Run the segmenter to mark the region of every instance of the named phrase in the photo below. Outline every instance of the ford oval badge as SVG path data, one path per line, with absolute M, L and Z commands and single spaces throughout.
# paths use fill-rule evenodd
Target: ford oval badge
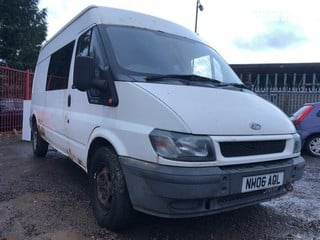
M 251 129 L 256 130 L 261 130 L 262 126 L 260 124 L 256 123 L 252 122 L 254 123 L 250 123 L 249 125 Z

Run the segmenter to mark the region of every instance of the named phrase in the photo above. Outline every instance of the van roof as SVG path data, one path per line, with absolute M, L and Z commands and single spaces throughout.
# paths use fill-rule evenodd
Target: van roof
M 49 40 L 44 44 L 43 48 L 50 44 L 49 43 L 54 41 L 60 35 L 64 32 L 68 32 L 66 31 L 73 26 L 77 26 L 72 29 L 77 31 L 73 34 L 77 34 L 92 25 L 97 24 L 103 24 L 118 25 L 131 26 L 143 28 L 170 33 L 182 36 L 188 38 L 196 40 L 200 40 L 199 36 L 190 30 L 182 26 L 177 24 L 160 18 L 145 14 L 132 11 L 114 8 L 91 5 L 82 11 L 71 20 Z M 74 39 L 70 38 L 70 41 Z

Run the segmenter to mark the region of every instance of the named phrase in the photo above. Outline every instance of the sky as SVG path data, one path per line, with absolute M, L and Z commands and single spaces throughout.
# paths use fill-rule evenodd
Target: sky
M 198 12 L 197 32 L 208 44 L 214 48 L 231 64 L 258 63 L 287 63 L 320 62 L 320 23 L 319 0 L 213 0 L 200 0 L 204 10 Z M 185 26 L 194 32 L 196 9 L 196 0 L 39 0 L 39 9 L 47 8 L 48 40 L 71 19 L 87 6 L 91 5 L 106 6 L 136 11 L 163 18 Z

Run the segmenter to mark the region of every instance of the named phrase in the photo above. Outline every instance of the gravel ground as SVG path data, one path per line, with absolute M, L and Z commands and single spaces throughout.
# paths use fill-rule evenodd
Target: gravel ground
M 19 141 L 19 135 L 0 135 L 0 240 L 20 240 L 24 239 L 47 240 L 60 240 L 107 239 L 122 240 L 133 239 L 146 240 L 179 239 L 183 240 L 204 239 L 221 240 L 256 239 L 267 240 L 320 239 L 320 159 L 305 156 L 307 163 L 305 174 L 302 180 L 296 183 L 294 191 L 280 198 L 261 204 L 226 213 L 205 217 L 188 219 L 172 220 L 148 216 L 143 214 L 139 215 L 135 224 L 129 228 L 119 233 L 115 233 L 99 227 L 96 223 L 92 212 L 88 195 L 88 183 L 86 174 L 74 163 L 53 150 L 49 151 L 48 156 L 43 159 L 38 159 L 33 156 L 30 142 Z

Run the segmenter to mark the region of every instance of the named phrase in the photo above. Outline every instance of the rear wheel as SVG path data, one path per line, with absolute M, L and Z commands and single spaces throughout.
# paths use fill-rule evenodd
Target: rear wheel
M 311 155 L 316 157 L 320 157 L 320 135 L 315 135 L 308 138 L 305 144 L 306 151 Z
M 32 142 L 33 152 L 35 156 L 39 157 L 43 157 L 47 154 L 48 148 L 48 144 L 40 135 L 36 124 L 34 124 L 32 128 L 31 138 Z
M 91 161 L 92 163 L 89 170 L 90 193 L 92 201 L 93 209 L 96 218 L 99 225 L 107 228 L 111 230 L 118 230 L 128 225 L 132 220 L 134 213 L 129 197 L 125 181 L 118 158 L 118 157 L 114 151 L 107 147 L 101 147 L 93 153 Z

